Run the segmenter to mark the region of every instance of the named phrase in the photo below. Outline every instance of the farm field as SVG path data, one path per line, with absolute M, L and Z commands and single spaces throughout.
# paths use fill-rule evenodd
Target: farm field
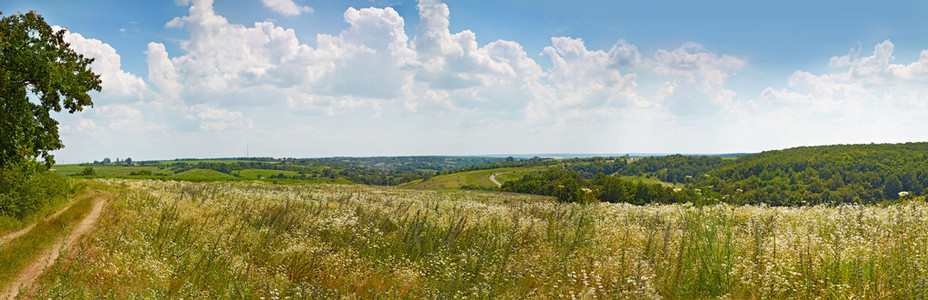
M 128 176 L 131 172 L 148 171 L 155 175 L 163 175 L 168 176 L 174 174 L 170 170 L 162 169 L 157 167 L 143 166 L 138 167 L 128 166 L 109 165 L 107 166 L 92 166 L 97 175 L 106 176 Z M 80 174 L 85 167 L 75 164 L 69 164 L 65 165 L 55 165 L 54 169 L 56 173 L 64 176 Z
M 558 203 L 549 197 L 489 192 L 446 190 L 424 190 L 358 185 L 278 185 L 261 182 L 182 182 L 109 179 L 99 181 L 117 187 L 95 230 L 45 274 L 25 295 L 38 298 L 376 298 L 653 298 L 918 298 L 928 291 L 928 207 L 923 198 L 886 206 L 855 205 L 790 207 L 673 204 L 640 206 L 606 203 L 582 204 Z

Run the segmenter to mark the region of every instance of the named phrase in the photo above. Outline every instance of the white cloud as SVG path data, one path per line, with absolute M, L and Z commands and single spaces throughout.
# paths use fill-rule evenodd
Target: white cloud
M 450 13 L 447 4 L 423 1 L 418 4 L 420 19 L 413 45 L 418 57 L 419 66 L 416 76 L 418 80 L 428 83 L 431 88 L 451 90 L 479 86 L 497 76 L 513 75 L 516 71 L 512 66 L 494 59 L 486 47 L 480 48 L 477 44 L 475 34 L 468 30 L 452 34 L 449 30 L 450 21 L 449 17 Z
M 148 44 L 148 48 L 145 53 L 147 56 L 147 62 L 149 71 L 148 76 L 148 81 L 158 88 L 161 97 L 166 100 L 162 102 L 173 103 L 179 101 L 180 93 L 182 88 L 179 82 L 179 76 L 173 64 L 170 60 L 163 44 L 152 42 Z
M 546 73 L 546 79 L 551 85 L 543 89 L 536 89 L 537 102 L 532 104 L 529 114 L 530 119 L 556 118 L 559 122 L 572 119 L 585 119 L 589 121 L 591 117 L 608 118 L 615 117 L 619 109 L 649 105 L 635 93 L 637 74 L 623 74 L 618 67 L 638 65 L 640 58 L 636 47 L 621 40 L 615 44 L 609 52 L 601 50 L 588 50 L 582 39 L 565 37 L 556 37 L 551 39 L 553 45 L 545 47 L 542 53 L 550 58 L 552 66 Z
M 241 112 L 231 111 L 225 109 L 219 108 L 212 104 L 199 104 L 186 107 L 185 119 L 199 122 L 199 129 L 207 132 L 233 130 L 249 129 L 254 127 L 254 122 L 250 119 L 245 117 Z
M 95 59 L 91 66 L 92 70 L 99 75 L 102 82 L 102 92 L 104 96 L 137 99 L 141 98 L 148 89 L 147 84 L 139 77 L 130 73 L 126 72 L 121 69 L 121 57 L 112 46 L 99 40 L 85 37 L 78 33 L 67 31 L 64 36 L 65 41 L 71 44 L 71 48 L 81 55 Z M 57 26 L 53 26 L 53 30 L 57 31 L 63 28 Z
M 459 110 L 496 111 L 506 114 L 523 108 L 535 97 L 534 90 L 539 87 L 538 81 L 543 75 L 541 67 L 525 53 L 521 45 L 513 41 L 498 40 L 481 47 L 477 44 L 475 32 L 467 30 L 456 33 L 450 33 L 450 12 L 444 3 L 422 1 L 418 5 L 420 20 L 412 45 L 417 58 L 413 65 L 417 87 L 415 94 L 425 94 L 424 103 L 415 104 L 407 103 L 418 107 L 441 109 L 452 107 Z
M 762 98 L 772 102 L 794 103 L 797 98 L 806 100 L 800 103 L 812 103 L 816 110 L 840 110 L 844 115 L 865 114 L 870 107 L 891 108 L 906 110 L 914 108 L 923 109 L 928 105 L 928 56 L 928 50 L 922 51 L 919 60 L 907 65 L 892 63 L 894 46 L 891 41 L 887 40 L 874 46 L 873 55 L 861 57 L 859 48 L 852 49 L 847 55 L 832 57 L 829 62 L 829 66 L 844 70 L 818 75 L 804 71 L 796 71 L 788 80 L 789 89 L 775 89 L 771 87 L 765 89 Z
M 170 59 L 173 68 L 183 79 L 180 83 L 188 91 L 210 94 L 225 94 L 239 92 L 256 87 L 270 87 L 283 88 L 295 85 L 307 77 L 318 76 L 319 70 L 306 69 L 306 62 L 311 62 L 315 60 L 313 48 L 299 43 L 293 30 L 279 27 L 270 22 L 256 22 L 253 27 L 231 24 L 223 17 L 218 15 L 212 10 L 212 0 L 199 0 L 193 2 L 189 10 L 190 14 L 171 21 L 168 26 L 185 26 L 190 32 L 190 40 L 182 42 L 181 47 L 186 54 Z M 155 67 L 159 72 L 170 68 L 162 57 L 152 57 L 162 55 L 162 50 L 149 48 L 149 63 L 158 63 Z
M 129 105 L 117 104 L 115 105 L 98 105 L 94 110 L 98 120 L 105 120 L 107 129 L 114 132 L 140 133 L 146 130 L 146 126 L 143 113 L 138 109 Z
M 746 62 L 736 57 L 728 55 L 718 55 L 707 51 L 702 45 L 694 43 L 687 43 L 671 51 L 661 49 L 654 54 L 653 70 L 655 74 L 672 77 L 673 88 L 663 90 L 675 92 L 664 96 L 672 99 L 672 96 L 681 95 L 674 99 L 676 103 L 667 103 L 673 107 L 677 107 L 676 111 L 682 113 L 702 109 L 703 104 L 693 100 L 701 98 L 692 96 L 694 91 L 709 98 L 711 105 L 727 109 L 731 109 L 736 105 L 735 92 L 724 87 L 726 78 L 735 74 L 734 72 L 745 66 Z
M 298 5 L 292 0 L 262 0 L 263 4 L 267 7 L 281 14 L 288 16 L 296 16 L 302 13 L 312 13 L 313 9 L 308 6 L 302 6 Z
M 408 38 L 404 31 L 404 19 L 392 8 L 381 9 L 375 8 L 360 9 L 350 8 L 344 14 L 345 21 L 349 24 L 349 28 L 341 32 L 339 36 L 321 35 L 317 37 L 317 52 L 328 61 L 324 63 L 331 66 L 318 80 L 307 85 L 306 92 L 330 96 L 353 96 L 368 98 L 388 99 L 398 97 L 410 82 L 412 74 L 407 70 L 407 65 L 416 58 L 414 52 L 408 48 Z

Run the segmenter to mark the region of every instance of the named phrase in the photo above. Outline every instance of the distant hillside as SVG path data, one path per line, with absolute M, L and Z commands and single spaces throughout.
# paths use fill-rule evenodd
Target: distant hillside
M 874 144 L 801 147 L 742 156 L 731 164 L 710 171 L 694 180 L 693 187 L 713 191 L 721 195 L 729 195 L 733 203 L 765 203 L 777 205 L 832 203 L 871 203 L 879 201 L 896 199 L 902 196 L 923 195 L 928 184 L 928 143 L 907 143 L 903 144 Z
M 540 159 L 497 163 L 495 167 L 510 167 L 534 165 L 550 168 L 542 175 L 522 178 L 503 185 L 503 190 L 556 196 L 556 192 L 573 195 L 563 191 L 564 187 L 590 191 L 588 196 L 604 201 L 630 202 L 639 204 L 657 202 L 725 202 L 739 204 L 798 205 L 854 203 L 870 204 L 925 195 L 928 184 L 928 143 L 907 143 L 903 144 L 875 144 L 802 147 L 744 155 L 737 157 L 671 155 L 639 158 L 595 158 L 558 160 Z M 651 178 L 665 183 L 660 186 L 629 182 L 632 178 Z M 685 184 L 678 194 L 668 193 L 668 183 Z

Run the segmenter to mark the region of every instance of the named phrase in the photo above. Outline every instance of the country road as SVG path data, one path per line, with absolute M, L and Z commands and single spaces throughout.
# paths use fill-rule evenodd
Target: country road
M 490 180 L 494 183 L 499 187 L 501 187 L 501 183 L 497 181 L 495 177 L 500 174 L 503 174 L 501 173 L 497 173 L 490 176 Z
M 27 288 L 51 266 L 56 261 L 62 250 L 67 250 L 74 249 L 82 236 L 91 231 L 100 217 L 104 206 L 110 195 L 106 194 L 94 193 L 95 201 L 89 214 L 72 229 L 64 240 L 66 243 L 62 246 L 53 246 L 45 249 L 43 254 L 26 267 L 17 275 L 12 283 L 4 290 L 0 290 L 0 299 L 15 299 L 19 292 L 21 287 Z M 35 250 L 42 251 L 40 248 Z

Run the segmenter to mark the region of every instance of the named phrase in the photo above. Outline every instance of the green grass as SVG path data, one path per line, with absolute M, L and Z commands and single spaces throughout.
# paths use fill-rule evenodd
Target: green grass
M 279 161 L 263 161 L 241 160 L 179 160 L 177 161 L 161 161 L 158 163 L 166 165 L 180 162 L 192 164 L 203 163 L 221 163 L 230 164 L 244 162 L 244 163 L 257 162 L 273 164 L 279 163 Z
M 537 166 L 535 167 L 531 167 L 511 168 L 508 170 L 501 170 L 500 175 L 496 176 L 497 181 L 501 183 L 508 181 L 516 180 L 520 179 L 524 176 L 530 174 L 542 174 L 549 168 L 544 166 Z
M 287 176 L 298 176 L 299 172 L 280 170 L 252 169 L 243 169 L 245 170 L 233 171 L 233 174 L 238 174 L 239 177 L 249 179 L 256 179 L 260 176 L 263 178 L 268 178 L 271 176 L 277 175 L 282 173 Z
M 98 176 L 127 176 L 132 172 L 136 172 L 144 170 L 151 172 L 154 175 L 169 175 L 173 173 L 168 169 L 160 169 L 157 167 L 143 167 L 121 166 L 108 165 L 106 166 L 92 166 Z M 87 167 L 74 164 L 69 165 L 55 165 L 53 168 L 57 174 L 66 176 L 79 174 Z
M 68 230 L 80 221 L 89 213 L 92 207 L 93 197 L 83 197 L 56 218 L 48 220 L 41 220 L 27 233 L 12 240 L 0 246 L 0 286 L 6 286 L 12 281 L 21 269 L 29 264 L 40 255 L 44 254 L 44 250 L 55 245 L 64 237 Z
M 488 178 L 494 174 L 500 174 L 495 178 L 501 183 L 520 178 L 525 174 L 537 172 L 543 172 L 544 167 L 518 167 L 516 168 L 502 168 L 455 173 L 437 176 L 432 177 L 428 180 L 407 185 L 406 186 L 414 188 L 437 189 L 458 189 L 465 185 L 478 187 L 493 188 L 498 187 Z
M 192 169 L 174 175 L 168 178 L 187 180 L 191 180 L 195 181 L 204 180 L 215 180 L 234 179 L 235 177 L 218 171 L 207 169 Z
M 465 172 L 443 175 L 435 176 L 426 181 L 410 186 L 414 188 L 439 189 L 455 189 L 460 188 L 465 185 L 484 187 L 496 187 L 496 185 L 490 181 L 489 177 L 500 169 L 493 169 L 489 170 L 481 170 Z

